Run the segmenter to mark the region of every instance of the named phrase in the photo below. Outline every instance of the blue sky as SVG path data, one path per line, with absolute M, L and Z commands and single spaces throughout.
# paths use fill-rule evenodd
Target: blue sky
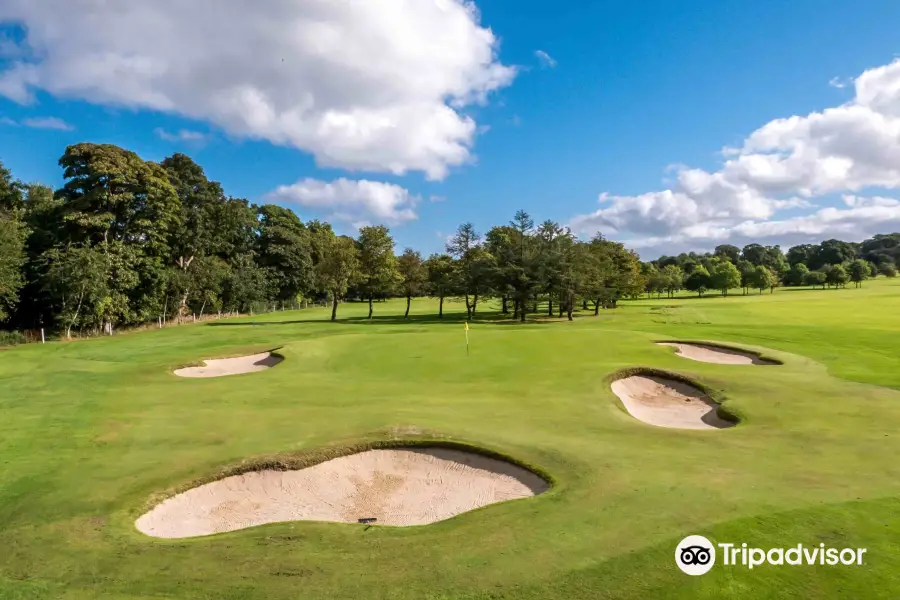
M 443 238 L 468 219 L 481 230 L 508 221 L 518 208 L 570 225 L 583 237 L 598 230 L 637 249 L 643 256 L 755 240 L 786 245 L 836 236 L 851 240 L 900 229 L 900 205 L 894 198 L 900 175 L 877 157 L 900 155 L 900 71 L 896 63 L 900 2 L 826 2 L 809 0 L 592 2 L 556 5 L 528 0 L 478 1 L 479 16 L 460 8 L 455 0 L 435 0 L 435 8 L 411 10 L 400 0 L 371 16 L 352 2 L 319 15 L 300 0 L 278 0 L 248 17 L 236 1 L 222 0 L 216 26 L 229 33 L 192 32 L 198 39 L 189 44 L 164 2 L 134 2 L 144 6 L 98 16 L 73 2 L 9 0 L 0 9 L 0 158 L 19 178 L 59 186 L 62 172 L 56 164 L 66 145 L 83 141 L 116 143 L 154 161 L 177 151 L 189 154 L 232 195 L 288 205 L 304 218 L 334 218 L 338 231 L 351 232 L 355 224 L 379 221 L 373 202 L 397 202 L 390 224 L 399 246 L 413 246 L 427 254 L 442 249 Z M 326 21 L 343 41 L 341 50 L 327 54 L 269 23 L 291 20 L 299 26 Z M 323 135 L 327 114 L 349 112 L 356 132 L 377 122 L 396 132 L 367 141 L 354 134 Z M 97 26 L 97 17 L 121 34 L 60 40 L 55 33 L 82 24 Z M 261 103 L 283 114 L 302 104 L 316 127 L 285 120 L 263 123 Z M 263 100 L 223 106 L 226 89 L 253 89 Z M 117 83 L 116 69 L 153 74 Z M 476 133 L 462 134 L 456 119 L 472 118 Z M 466 139 L 467 160 L 458 160 L 458 140 Z M 788 129 L 768 123 L 798 115 Z M 156 35 L 158 44 L 136 42 L 133 37 Z M 483 103 L 457 97 L 483 94 Z M 372 110 L 361 117 L 347 107 Z M 305 185 L 272 192 L 304 179 Z M 494 38 L 475 40 L 489 28 Z M 863 87 L 853 81 L 868 72 Z M 723 147 L 738 149 L 723 157 Z

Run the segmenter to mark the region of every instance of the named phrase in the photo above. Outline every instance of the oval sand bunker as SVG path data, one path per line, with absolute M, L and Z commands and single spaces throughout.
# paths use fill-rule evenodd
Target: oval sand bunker
M 733 365 L 768 365 L 777 364 L 776 362 L 764 359 L 752 353 L 735 349 L 705 344 L 673 342 L 661 342 L 657 344 L 676 348 L 676 355 L 689 359 L 709 363 Z
M 306 520 L 357 523 L 359 519 L 376 518 L 379 525 L 417 525 L 437 522 L 488 504 L 537 495 L 548 489 L 548 483 L 536 474 L 510 463 L 455 449 L 425 448 L 371 450 L 330 460 L 301 470 L 287 471 L 264 470 L 230 477 L 200 486 L 166 500 L 138 519 L 135 526 L 142 532 L 155 537 L 178 538 L 207 535 L 276 522 Z
M 612 390 L 620 399 L 629 413 L 636 418 L 649 424 L 663 427 L 687 429 L 718 429 L 730 427 L 735 424 L 719 417 L 717 413 L 718 405 L 700 390 L 686 383 L 662 377 L 647 375 L 635 375 L 614 381 L 611 386 Z
M 217 377 L 261 371 L 272 367 L 282 362 L 283 358 L 269 352 L 234 358 L 204 360 L 204 366 L 188 367 L 175 370 L 174 374 L 181 377 L 198 378 Z

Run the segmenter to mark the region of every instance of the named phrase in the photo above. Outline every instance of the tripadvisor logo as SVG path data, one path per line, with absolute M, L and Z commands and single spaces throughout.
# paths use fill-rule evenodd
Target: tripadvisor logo
M 721 557 L 720 564 L 727 566 L 743 566 L 750 569 L 765 564 L 778 566 L 817 565 L 862 565 L 866 548 L 826 548 L 823 543 L 816 546 L 807 546 L 800 544 L 787 548 L 773 548 L 766 550 L 750 547 L 746 544 L 723 543 L 715 544 L 703 536 L 692 535 L 683 539 L 676 548 L 675 553 L 676 564 L 684 573 L 694 576 L 706 574 L 716 564 L 717 554 Z

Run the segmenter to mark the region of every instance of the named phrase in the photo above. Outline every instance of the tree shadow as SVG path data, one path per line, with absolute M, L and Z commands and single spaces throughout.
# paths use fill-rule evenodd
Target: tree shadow
M 211 322 L 204 325 L 212 327 L 259 327 L 293 325 L 314 323 L 319 324 L 349 325 L 362 326 L 379 324 L 380 325 L 451 325 L 458 326 L 467 321 L 466 313 L 449 313 L 441 317 L 436 314 L 411 314 L 408 318 L 401 315 L 382 315 L 374 314 L 371 319 L 366 316 L 357 316 L 342 318 L 338 317 L 336 321 L 318 318 L 285 320 L 281 321 Z M 506 325 L 523 324 L 517 319 L 513 319 L 511 314 L 505 314 L 501 312 L 480 314 L 476 313 L 475 318 L 468 322 L 472 324 L 495 324 Z M 566 321 L 565 315 L 560 319 L 556 317 L 549 317 L 545 314 L 534 313 L 526 320 L 525 325 L 535 325 Z

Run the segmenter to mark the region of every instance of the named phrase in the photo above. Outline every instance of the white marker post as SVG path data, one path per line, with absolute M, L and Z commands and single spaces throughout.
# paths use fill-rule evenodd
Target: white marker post
M 41 332 L 42 344 L 46 343 L 45 342 L 45 335 L 44 328 L 41 328 Z
M 469 345 L 468 330 L 469 332 L 468 322 L 465 322 L 465 329 L 466 347 L 466 351 L 467 357 L 469 354 Z

